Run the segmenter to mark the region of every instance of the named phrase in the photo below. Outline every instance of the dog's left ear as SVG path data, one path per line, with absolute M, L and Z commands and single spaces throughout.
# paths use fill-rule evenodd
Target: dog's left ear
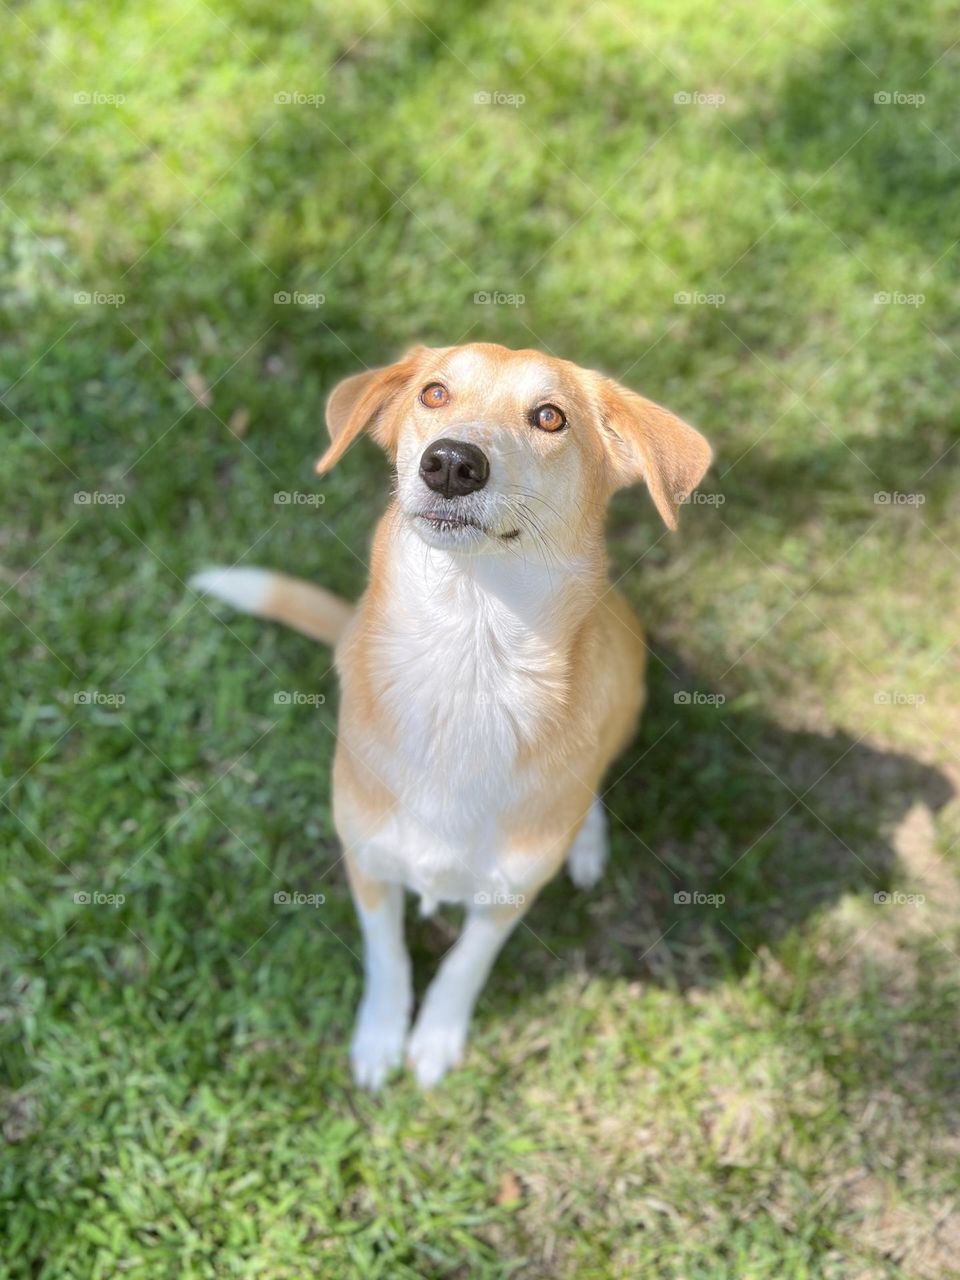
M 711 461 L 712 449 L 701 434 L 668 410 L 607 378 L 599 378 L 601 429 L 612 479 L 612 488 L 617 489 L 644 480 L 664 523 L 672 530 L 676 529 L 678 508 L 702 479 Z
M 326 406 L 326 420 L 331 439 L 330 445 L 316 464 L 317 474 L 323 474 L 338 462 L 353 441 L 366 429 L 385 450 L 392 452 L 396 447 L 395 428 L 389 409 L 392 401 L 408 381 L 426 348 L 418 347 L 408 352 L 398 361 L 391 365 L 370 370 L 349 377 L 339 383 L 329 395 Z

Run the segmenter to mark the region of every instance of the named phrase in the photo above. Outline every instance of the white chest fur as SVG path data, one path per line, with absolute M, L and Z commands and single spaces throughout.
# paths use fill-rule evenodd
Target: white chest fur
M 519 763 L 525 745 L 535 739 L 562 707 L 566 696 L 568 620 L 560 615 L 579 566 L 542 566 L 511 557 L 470 557 L 430 549 L 409 533 L 398 536 L 389 567 L 385 606 L 370 637 L 369 662 L 375 692 L 397 732 L 364 744 L 369 765 L 399 801 L 390 816 L 357 853 L 368 874 L 405 883 L 426 899 L 468 900 L 477 894 L 512 891 L 497 857 L 499 815 L 522 799 L 527 780 Z M 345 671 L 345 700 L 350 696 L 349 673 Z

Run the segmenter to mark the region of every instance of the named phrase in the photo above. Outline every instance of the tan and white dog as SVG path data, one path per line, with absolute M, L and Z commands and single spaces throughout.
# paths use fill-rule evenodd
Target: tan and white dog
M 334 814 L 363 935 L 365 984 L 351 1050 L 354 1078 L 373 1089 L 406 1057 L 422 1086 L 433 1085 L 462 1058 L 474 1003 L 506 938 L 565 860 L 577 886 L 594 885 L 606 858 L 605 818 L 596 793 L 605 769 L 630 739 L 644 699 L 645 648 L 641 629 L 624 598 L 607 582 L 604 528 L 606 503 L 616 489 L 643 479 L 664 522 L 674 529 L 678 508 L 703 476 L 712 456 L 704 437 L 671 413 L 597 373 L 533 351 L 474 344 L 442 349 L 415 348 L 394 364 L 347 378 L 328 397 L 327 420 L 332 442 L 316 468 L 325 473 L 366 430 L 396 462 L 396 493 L 374 536 L 369 586 L 355 608 L 314 586 L 255 568 L 212 569 L 194 578 L 196 589 L 335 645 L 342 696 L 333 778 Z M 413 993 L 403 928 L 404 889 L 420 895 L 425 911 L 442 901 L 465 904 L 465 926 L 430 985 L 410 1032 Z

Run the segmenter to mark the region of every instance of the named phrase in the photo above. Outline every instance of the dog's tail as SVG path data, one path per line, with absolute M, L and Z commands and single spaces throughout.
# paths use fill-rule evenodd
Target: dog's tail
M 337 642 L 353 615 L 355 607 L 322 588 L 299 579 L 262 569 L 237 567 L 233 568 L 212 568 L 194 575 L 189 584 L 199 592 L 213 596 L 242 611 L 288 625 L 312 638 L 332 645 Z

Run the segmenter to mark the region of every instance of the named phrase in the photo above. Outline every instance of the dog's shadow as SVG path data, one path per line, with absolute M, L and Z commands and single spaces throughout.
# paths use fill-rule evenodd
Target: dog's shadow
M 665 983 L 682 990 L 743 972 L 761 952 L 846 895 L 859 895 L 867 905 L 896 884 L 909 891 L 897 866 L 894 832 L 918 803 L 937 813 L 954 797 L 954 788 L 946 774 L 903 753 L 879 749 L 842 732 L 795 731 L 780 726 L 751 707 L 725 703 L 669 654 L 667 666 L 651 663 L 650 700 L 633 744 L 609 771 L 604 799 L 610 826 L 612 856 L 601 882 L 591 891 L 576 890 L 564 874 L 545 889 L 495 972 L 489 997 L 494 1006 L 518 998 L 510 977 L 515 969 L 524 982 L 554 982 L 570 966 L 581 965 L 591 972 Z M 452 927 L 444 921 L 410 937 L 426 971 L 453 939 Z

